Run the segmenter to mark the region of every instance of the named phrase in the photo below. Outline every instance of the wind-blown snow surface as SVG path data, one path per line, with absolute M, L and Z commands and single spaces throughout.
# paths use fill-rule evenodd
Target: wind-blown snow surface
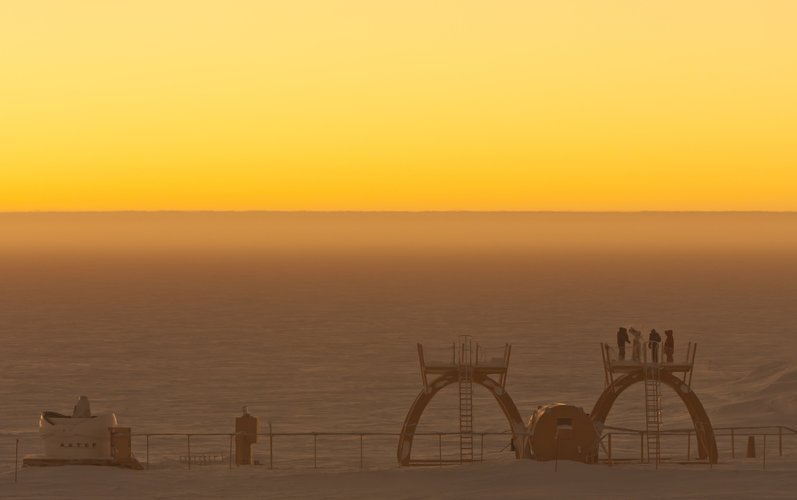
M 541 404 L 563 401 L 590 409 L 604 386 L 598 342 L 612 341 L 618 325 L 675 330 L 679 357 L 690 340 L 699 344 L 693 384 L 715 425 L 785 425 L 797 429 L 797 214 L 321 214 L 172 214 L 0 215 L 0 330 L 2 374 L 0 381 L 0 498 L 12 494 L 53 497 L 84 487 L 97 492 L 139 490 L 143 496 L 215 496 L 242 478 L 241 497 L 281 489 L 276 497 L 335 491 L 348 482 L 364 496 L 411 497 L 456 495 L 491 496 L 484 488 L 504 477 L 505 497 L 545 491 L 577 496 L 577 481 L 608 495 L 706 496 L 673 486 L 683 481 L 742 496 L 776 495 L 789 474 L 753 471 L 761 462 L 729 461 L 730 439 L 719 438 L 722 466 L 713 472 L 695 468 L 650 472 L 633 468 L 565 467 L 561 476 L 551 476 L 549 465 L 507 462 L 506 437 L 486 438 L 484 466 L 438 470 L 387 470 L 395 467 L 395 437 L 373 438 L 365 442 L 365 473 L 336 472 L 360 467 L 357 439 L 319 439 L 319 473 L 303 472 L 312 467 L 312 441 L 302 437 L 275 441 L 275 472 L 249 472 L 210 466 L 189 472 L 178 461 L 186 453 L 184 438 L 152 438 L 152 470 L 146 473 L 97 469 L 24 470 L 17 487 L 9 484 L 17 438 L 23 454 L 40 453 L 35 424 L 40 410 L 69 411 L 80 394 L 90 396 L 94 411 L 112 411 L 137 434 L 160 432 L 230 432 L 243 404 L 277 432 L 308 431 L 399 432 L 405 413 L 420 388 L 415 342 L 423 342 L 431 355 L 448 356 L 447 346 L 458 334 L 471 334 L 488 350 L 514 344 L 507 387 L 524 416 Z M 456 431 L 455 390 L 430 404 L 418 431 Z M 642 388 L 623 394 L 607 423 L 642 428 Z M 508 427 L 487 393 L 476 393 L 475 430 L 503 432 Z M 664 395 L 664 428 L 687 428 L 689 417 L 674 397 Z M 191 440 L 193 453 L 228 455 L 228 441 L 224 438 Z M 419 438 L 413 451 L 417 457 L 437 457 L 438 442 Z M 686 457 L 685 442 L 667 444 L 675 460 Z M 616 453 L 634 454 L 637 444 L 617 441 Z M 444 441 L 444 456 L 456 456 L 456 439 Z M 770 456 L 770 468 L 786 467 L 794 462 Z M 797 437 L 784 437 L 787 455 L 797 449 Z M 266 444 L 257 444 L 256 459 L 266 461 Z M 134 450 L 143 460 L 144 441 L 137 437 Z M 433 495 L 411 488 L 428 483 Z M 746 436 L 735 442 L 740 454 Z
M 422 469 L 397 469 L 365 472 L 267 473 L 260 470 L 171 471 L 143 472 L 75 467 L 25 470 L 23 480 L 16 485 L 5 481 L 0 484 L 0 497 L 7 498 L 41 499 L 58 497 L 94 499 L 187 498 L 269 498 L 292 499 L 318 498 L 339 499 L 365 498 L 378 499 L 474 499 L 581 498 L 793 498 L 797 487 L 796 463 L 792 462 L 789 469 L 743 472 L 721 467 L 711 470 L 701 467 L 663 468 L 659 470 L 594 466 L 560 462 L 558 472 L 554 472 L 553 464 L 528 461 L 514 461 L 508 463 Z

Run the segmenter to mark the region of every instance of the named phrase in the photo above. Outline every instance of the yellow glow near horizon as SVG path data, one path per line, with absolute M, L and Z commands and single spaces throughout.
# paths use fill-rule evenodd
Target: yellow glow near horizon
M 588 210 L 797 210 L 797 2 L 757 0 L 607 1 L 328 0 L 254 1 L 8 1 L 0 7 L 0 210 Z

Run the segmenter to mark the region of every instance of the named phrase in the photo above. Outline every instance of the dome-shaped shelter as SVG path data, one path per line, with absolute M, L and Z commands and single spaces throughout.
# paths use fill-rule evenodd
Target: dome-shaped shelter
M 556 403 L 538 407 L 529 420 L 528 429 L 531 450 L 535 459 L 544 461 L 558 459 L 592 463 L 596 460 L 599 435 L 592 420 L 581 408 L 561 403 Z

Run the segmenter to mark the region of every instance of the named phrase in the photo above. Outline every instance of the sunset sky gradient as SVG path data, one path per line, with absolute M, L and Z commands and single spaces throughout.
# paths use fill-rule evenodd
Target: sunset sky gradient
M 0 3 L 0 211 L 192 210 L 797 210 L 797 2 L 786 0 L 669 0 L 471 1 L 465 0 L 115 1 L 6 0 Z

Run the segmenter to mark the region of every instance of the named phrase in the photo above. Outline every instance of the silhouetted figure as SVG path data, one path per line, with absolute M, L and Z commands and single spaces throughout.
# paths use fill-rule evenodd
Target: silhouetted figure
M 664 344 L 664 353 L 666 357 L 666 363 L 674 363 L 674 345 L 673 330 L 666 330 L 665 332 L 666 338 Z
M 630 343 L 629 337 L 628 336 L 627 329 L 623 327 L 619 327 L 617 334 L 617 340 L 619 355 L 619 360 L 625 360 L 625 344 Z
M 661 342 L 661 337 L 655 329 L 652 329 L 649 335 L 649 346 L 651 350 L 651 358 L 652 362 L 657 363 L 660 361 L 658 359 L 659 345 Z
M 642 353 L 641 332 L 633 328 L 630 328 L 629 331 L 632 337 L 632 359 L 636 362 L 640 362 L 642 358 Z

